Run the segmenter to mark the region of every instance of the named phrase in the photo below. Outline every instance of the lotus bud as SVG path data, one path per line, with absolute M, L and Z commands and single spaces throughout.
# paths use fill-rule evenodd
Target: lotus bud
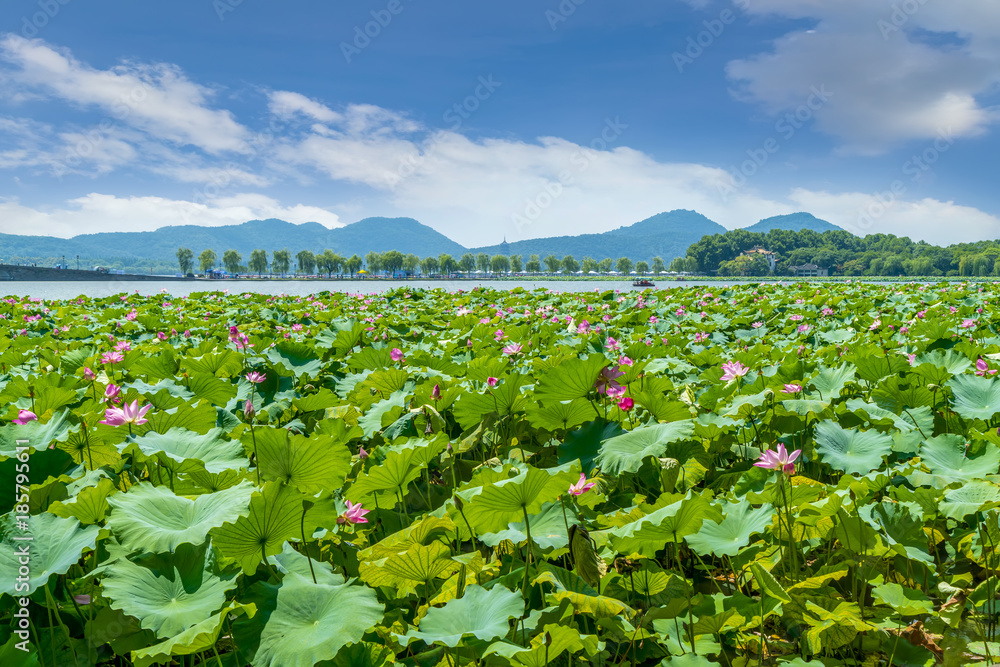
M 244 413 L 247 420 L 250 421 L 252 420 L 256 412 L 251 401 L 246 401 L 244 408 Z
M 460 512 L 464 510 L 464 504 L 460 497 L 454 494 L 453 499 L 456 507 Z

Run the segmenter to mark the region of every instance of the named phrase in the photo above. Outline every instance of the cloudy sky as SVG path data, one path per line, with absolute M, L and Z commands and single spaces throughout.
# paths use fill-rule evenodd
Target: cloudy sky
M 269 217 L 339 226 L 373 215 L 414 217 L 466 245 L 613 229 L 671 209 L 694 209 L 732 229 L 778 214 L 807 211 L 857 233 L 891 233 L 941 243 L 1000 237 L 1000 192 L 995 186 L 1000 109 L 1000 3 L 990 0 L 516 0 L 486 3 L 463 0 L 359 0 L 345 4 L 311 0 L 182 0 L 152 3 L 123 0 L 4 0 L 0 40 L 0 232 L 64 236 L 110 230 L 145 230 L 173 224 L 222 225 Z

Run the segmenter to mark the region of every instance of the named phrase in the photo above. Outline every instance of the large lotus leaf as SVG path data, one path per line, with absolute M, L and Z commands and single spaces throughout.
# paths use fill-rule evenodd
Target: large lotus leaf
M 89 525 L 100 523 L 105 517 L 110 509 L 107 499 L 116 489 L 113 482 L 109 479 L 100 479 L 96 486 L 88 486 L 83 488 L 63 501 L 56 501 L 49 506 L 48 512 L 63 517 L 74 517 L 84 524 Z
M 63 518 L 47 513 L 31 515 L 23 519 L 12 513 L 0 518 L 0 579 L 0 594 L 25 596 L 45 585 L 51 576 L 64 574 L 80 559 L 82 550 L 95 548 L 100 529 L 96 526 L 83 527 L 76 518 Z M 19 569 L 25 556 L 29 560 L 30 571 L 26 580 L 19 580 Z M 24 583 L 29 588 L 23 589 Z
M 514 414 L 523 410 L 529 402 L 520 389 L 523 384 L 530 383 L 530 379 L 517 375 L 506 376 L 498 385 L 488 389 L 485 393 L 475 392 L 464 393 L 456 403 L 454 411 L 455 417 L 464 430 L 475 427 L 485 416 L 495 413 L 501 417 Z
M 996 475 L 1000 465 L 1000 448 L 988 443 L 985 449 L 979 456 L 972 458 L 967 456 L 965 440 L 960 436 L 952 434 L 944 434 L 927 440 L 921 446 L 919 452 L 922 461 L 932 473 L 933 477 L 917 474 L 910 475 L 914 484 L 946 485 L 955 482 L 966 482 L 976 478 L 984 478 L 990 475 Z
M 541 376 L 535 392 L 535 399 L 545 404 L 571 400 L 588 396 L 595 388 L 595 383 L 604 368 L 608 366 L 610 362 L 602 355 L 591 355 L 587 359 L 571 358 L 562 361 L 553 367 L 548 368 Z
M 236 587 L 236 580 L 225 580 L 213 574 L 207 557 L 201 572 L 183 571 L 175 566 L 172 570 L 156 571 L 125 559 L 119 560 L 108 567 L 102 585 L 103 594 L 111 600 L 111 607 L 139 619 L 142 628 L 153 631 L 159 638 L 172 637 L 209 618 L 222 607 L 226 600 L 226 592 Z
M 694 432 L 694 422 L 690 420 L 680 421 L 640 428 L 605 441 L 596 460 L 597 465 L 604 471 L 616 475 L 626 472 L 637 472 L 647 457 L 662 457 L 669 444 L 692 437 Z
M 967 419 L 991 420 L 1000 410 L 1000 382 L 989 378 L 963 374 L 955 377 L 948 381 L 947 386 L 951 388 L 954 394 L 953 407 L 958 414 Z
M 342 648 L 333 662 L 333 667 L 382 667 L 395 663 L 395 654 L 392 648 L 380 644 L 368 642 L 360 642 Z
M 534 427 L 551 431 L 555 431 L 559 429 L 567 430 L 578 426 L 599 416 L 594 403 L 582 398 L 569 401 L 552 403 L 544 407 L 537 404 L 532 404 L 527 407 L 526 414 L 529 422 Z
M 164 434 L 175 428 L 182 428 L 202 434 L 207 434 L 217 426 L 218 414 L 216 408 L 206 401 L 202 401 L 194 405 L 184 405 L 168 410 L 150 410 L 146 416 L 148 422 L 138 427 L 138 432 L 143 433 L 154 432 Z M 124 428 L 118 427 L 124 432 Z
M 347 491 L 346 496 L 353 501 L 362 503 L 374 494 L 386 494 L 393 497 L 406 495 L 406 486 L 420 476 L 421 470 L 427 467 L 429 462 L 444 451 L 448 443 L 444 436 L 432 440 L 414 439 L 403 445 L 398 445 L 389 449 L 382 461 L 370 467 L 360 475 Z
M 465 515 L 479 534 L 499 531 L 506 529 L 509 523 L 519 520 L 523 521 L 525 513 L 529 515 L 540 512 L 543 504 L 555 500 L 559 495 L 567 493 L 570 485 L 578 480 L 578 469 L 573 463 L 559 468 L 543 470 L 529 468 L 515 477 L 502 480 L 482 488 L 481 492 L 471 497 L 464 511 Z
M 618 552 L 623 554 L 638 553 L 643 556 L 652 558 L 670 542 L 678 542 L 683 538 L 699 531 L 706 520 L 718 522 L 722 520 L 722 514 L 718 507 L 713 505 L 704 497 L 689 492 L 686 497 L 627 524 L 610 530 L 609 535 L 612 544 Z
M 599 640 L 597 635 L 586 635 L 571 627 L 552 623 L 544 626 L 539 633 L 532 639 L 528 648 L 506 641 L 495 642 L 485 652 L 484 656 L 498 655 L 512 661 L 512 664 L 527 667 L 545 667 L 550 664 L 555 664 L 558 657 L 565 653 L 573 655 L 582 651 L 589 657 L 593 657 L 604 648 L 604 643 Z
M 245 573 L 250 574 L 255 572 L 263 557 L 281 553 L 286 539 L 299 535 L 302 515 L 302 496 L 287 487 L 269 481 L 264 487 L 263 492 L 251 497 L 249 514 L 210 531 L 214 545 L 225 555 L 235 558 L 239 561 Z
M 111 497 L 108 501 L 113 509 L 106 525 L 119 536 L 122 545 L 128 550 L 155 552 L 171 551 L 181 544 L 201 545 L 211 529 L 234 521 L 248 513 L 250 500 L 255 488 L 248 480 L 225 490 L 190 498 L 176 495 L 169 488 L 143 483 L 131 487 L 128 492 Z
M 406 552 L 393 555 L 377 561 L 361 563 L 359 573 L 363 581 L 373 587 L 388 586 L 396 587 L 402 596 L 412 591 L 416 583 L 426 583 L 439 578 L 446 578 L 459 569 L 460 564 L 448 558 L 451 552 L 450 547 L 436 540 L 427 545 L 419 544 L 410 547 Z
M 351 454 L 345 445 L 336 442 L 332 437 L 315 433 L 310 437 L 291 434 L 286 428 L 257 428 L 254 434 L 246 434 L 243 438 L 244 443 L 250 445 L 256 440 L 257 464 L 263 478 L 290 485 L 311 496 L 324 490 L 341 488 L 351 468 Z
M 830 401 L 839 397 L 841 392 L 848 382 L 855 382 L 856 368 L 849 363 L 836 368 L 822 368 L 818 374 L 807 383 L 816 390 L 822 400 Z
M 191 472 L 198 469 L 204 469 L 212 473 L 217 473 L 227 470 L 236 470 L 249 467 L 249 462 L 239 441 L 225 439 L 223 429 L 213 428 L 204 435 L 184 428 L 172 428 L 165 433 L 149 432 L 119 446 L 119 450 L 126 452 L 138 450 L 142 456 L 155 459 L 165 467 L 177 473 Z
M 504 540 L 509 540 L 515 544 L 519 544 L 527 541 L 529 528 L 532 541 L 542 549 L 558 549 L 568 546 L 567 525 L 573 525 L 579 521 L 575 509 L 566 507 L 560 502 L 544 503 L 540 512 L 529 516 L 528 525 L 523 521 L 509 523 L 507 530 L 479 535 L 480 540 L 489 546 L 495 547 Z
M 903 616 L 914 616 L 933 613 L 933 601 L 920 591 L 904 587 L 896 583 L 886 583 L 873 587 L 872 594 L 876 600 L 890 607 L 897 613 Z
M 232 603 L 218 613 L 194 625 L 177 635 L 158 644 L 133 651 L 131 658 L 135 667 L 145 667 L 172 662 L 173 656 L 184 656 L 210 650 L 217 642 L 220 633 L 229 615 L 253 617 L 256 613 L 256 607 L 252 604 L 247 605 Z
M 290 573 L 285 578 L 277 595 L 277 607 L 271 614 L 260 636 L 260 645 L 252 663 L 254 667 L 310 667 L 325 660 L 332 660 L 341 648 L 347 645 L 360 642 L 366 631 L 382 620 L 384 608 L 378 601 L 374 590 L 364 586 L 346 584 L 334 585 L 322 583 L 314 584 L 312 580 L 297 573 Z
M 63 411 L 54 415 L 47 422 L 33 421 L 23 425 L 11 423 L 6 424 L 0 428 L 0 460 L 17 456 L 17 447 L 22 446 L 30 447 L 34 451 L 47 449 L 52 443 L 65 441 L 69 435 L 71 425 L 67 418 L 67 412 Z
M 455 531 L 456 525 L 449 516 L 438 517 L 429 515 L 399 531 L 388 536 L 380 542 L 360 551 L 358 555 L 360 560 L 376 560 L 407 552 L 412 546 L 420 544 L 427 545 L 433 540 L 438 540 L 447 533 Z
M 313 349 L 304 344 L 285 341 L 267 350 L 266 357 L 277 367 L 284 368 L 287 372 L 282 375 L 292 374 L 297 378 L 303 376 L 314 377 L 323 370 L 323 362 L 318 359 Z
M 577 460 L 581 461 L 582 470 L 589 474 L 594 470 L 594 463 L 600 451 L 602 442 L 625 433 L 617 422 L 606 422 L 602 419 L 598 419 L 577 430 L 566 434 L 565 438 L 558 448 L 558 463 L 562 465 Z
M 387 398 L 376 403 L 358 420 L 358 424 L 364 432 L 365 437 L 371 438 L 375 433 L 381 430 L 385 421 L 385 416 L 391 413 L 395 409 L 402 410 L 407 403 L 409 396 L 407 392 L 401 390 L 393 393 Z
M 428 644 L 442 644 L 449 647 L 458 647 L 465 636 L 470 635 L 481 641 L 488 641 L 506 636 L 509 631 L 509 619 L 520 617 L 524 612 L 524 601 L 520 594 L 511 591 L 498 584 L 488 590 L 476 585 L 467 587 L 462 598 L 452 599 L 441 608 L 431 607 L 421 621 L 418 630 L 411 630 L 400 638 L 408 643 L 416 639 L 422 640 Z
M 883 457 L 891 453 L 893 441 L 890 436 L 873 430 L 863 431 L 842 428 L 838 423 L 831 421 L 823 421 L 816 426 L 815 435 L 817 449 L 826 463 L 836 470 L 851 474 L 863 475 L 882 466 Z
M 734 504 L 728 503 L 722 507 L 724 517 L 720 523 L 705 522 L 697 533 L 689 534 L 685 538 L 692 549 L 702 556 L 713 554 L 735 557 L 741 549 L 749 544 L 753 534 L 762 533 L 771 524 L 774 514 L 774 507 L 766 503 L 756 510 L 746 499 Z
M 956 489 L 951 489 L 945 493 L 943 502 L 939 505 L 940 511 L 944 516 L 960 521 L 970 514 L 981 511 L 985 511 L 1000 506 L 1000 486 L 984 480 L 973 480 Z
M 567 570 L 548 564 L 543 564 L 538 575 L 532 580 L 536 584 L 552 586 L 547 593 L 550 603 L 557 605 L 567 599 L 578 613 L 588 613 L 597 618 L 608 618 L 621 615 L 631 619 L 635 611 L 622 602 L 612 597 L 601 595 L 580 576 Z

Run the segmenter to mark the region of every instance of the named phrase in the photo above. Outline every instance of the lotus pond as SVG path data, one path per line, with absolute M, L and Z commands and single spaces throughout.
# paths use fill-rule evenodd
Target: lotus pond
M 996 287 L 989 285 L 799 284 L 702 287 L 642 293 L 398 290 L 375 296 L 324 293 L 303 297 L 211 293 L 46 301 L 11 297 L 0 303 L 0 655 L 2 665 L 193 665 L 274 667 L 410 665 L 536 667 L 559 665 L 792 666 L 990 664 L 1000 655 L 998 584 L 1000 564 L 1000 342 Z

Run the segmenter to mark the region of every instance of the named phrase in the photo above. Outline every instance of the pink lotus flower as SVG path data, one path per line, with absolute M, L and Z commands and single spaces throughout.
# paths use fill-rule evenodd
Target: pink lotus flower
M 632 410 L 634 407 L 634 401 L 631 397 L 622 397 L 618 403 L 618 407 L 623 411 L 627 412 Z
M 825 306 L 821 312 L 822 315 L 827 316 L 835 314 L 833 309 Z
M 989 364 L 983 359 L 981 358 L 977 360 L 976 367 L 977 369 L 975 374 L 979 376 L 986 377 L 986 376 L 996 374 L 997 370 L 989 368 Z
M 436 401 L 440 400 L 441 396 L 440 388 L 438 384 L 435 384 L 431 392 L 431 396 L 432 400 Z
M 371 511 L 363 509 L 361 504 L 354 504 L 348 500 L 346 502 L 347 509 L 343 515 L 338 518 L 337 522 L 340 523 L 363 524 L 369 521 L 363 516 Z
M 751 324 L 752 328 L 756 329 L 760 328 L 764 326 L 764 323 L 760 321 L 756 321 Z
M 37 415 L 31 411 L 24 409 L 20 409 L 18 415 L 18 417 L 12 420 L 12 423 L 19 425 L 24 425 L 28 423 L 33 421 L 37 421 Z
M 596 483 L 590 482 L 588 484 L 586 475 L 582 471 L 580 477 L 577 483 L 570 485 L 568 491 L 573 496 L 580 496 L 596 486 Z
M 512 355 L 519 354 L 522 350 L 521 344 L 515 343 L 511 343 L 503 348 L 503 354 L 511 356 Z
M 624 395 L 626 391 L 625 387 L 619 385 L 617 388 L 613 387 L 608 387 L 606 393 L 607 397 L 612 400 L 619 398 Z
M 708 339 L 708 335 L 707 332 L 697 332 L 694 337 L 694 343 L 700 343 Z
M 809 331 L 811 326 L 807 324 L 803 324 L 798 327 L 798 332 L 801 333 L 805 333 Z
M 393 348 L 390 354 L 391 359 L 394 361 L 402 361 L 404 358 L 403 352 L 398 348 Z
M 501 340 L 505 337 L 503 330 L 498 330 L 494 332 L 495 341 L 499 342 Z
M 253 418 L 256 412 L 252 402 L 253 401 L 245 401 L 244 412 L 245 417 L 248 421 Z
M 776 470 L 780 470 L 787 474 L 794 474 L 795 470 L 794 463 L 801 453 L 801 450 L 796 450 L 789 454 L 783 444 L 779 444 L 776 450 L 767 450 L 763 451 L 758 462 L 753 466 Z
M 362 447 L 359 447 L 359 451 L 358 455 L 361 460 L 367 459 L 369 457 L 369 453 Z
M 804 319 L 803 315 L 799 314 L 794 314 L 790 316 L 790 320 L 793 321 L 800 321 Z
M 266 375 L 263 373 L 256 371 L 252 371 L 247 373 L 245 377 L 247 381 L 253 384 L 259 384 L 265 381 Z
M 595 382 L 595 387 L 598 393 L 603 394 L 607 393 L 609 389 L 616 390 L 621 389 L 621 385 L 616 380 L 625 374 L 619 371 L 617 367 L 613 368 L 609 366 L 603 369 Z
M 116 350 L 117 351 L 111 351 L 104 354 L 101 359 L 101 363 L 105 365 L 111 365 L 121 363 L 123 360 L 123 356 L 121 352 Z
M 577 328 L 578 333 L 584 334 L 588 332 L 590 328 L 589 322 L 585 319 L 580 322 Z
M 749 368 L 737 361 L 735 362 L 729 362 L 722 365 L 723 374 L 720 380 L 727 382 L 744 376 L 749 372 Z
M 971 319 L 965 319 L 960 326 L 962 327 L 960 328 L 971 328 L 976 326 L 976 324 L 975 320 Z
M 120 387 L 113 384 L 109 384 L 106 388 L 105 393 L 105 400 L 111 401 L 118 397 L 120 392 Z
M 191 334 L 190 330 L 185 330 L 183 335 L 184 335 L 185 338 L 190 338 L 192 334 Z
M 621 345 L 615 338 L 609 337 L 608 338 L 605 345 L 607 349 L 616 351 L 620 349 Z
M 489 387 L 493 387 L 497 386 L 498 382 L 498 379 L 494 377 L 488 377 L 487 380 L 487 384 Z
M 130 404 L 126 403 L 122 408 L 107 408 L 105 414 L 105 419 L 98 423 L 114 426 L 119 426 L 129 424 L 141 425 L 148 421 L 143 416 L 151 409 L 152 405 L 148 404 L 139 409 L 138 405 L 138 398 Z
M 114 347 L 114 349 L 120 352 L 126 352 L 131 350 L 131 344 L 127 341 L 119 341 Z
M 167 339 L 167 335 L 163 332 L 161 331 L 157 333 L 157 338 L 162 341 Z
M 784 393 L 795 395 L 801 393 L 803 390 L 803 386 L 796 384 L 793 383 L 789 384 L 784 384 Z
M 880 319 L 876 318 L 870 326 L 869 329 L 870 331 L 874 331 L 881 327 L 882 324 Z
M 629 366 L 629 367 L 633 366 L 633 360 L 626 356 L 624 356 L 619 359 L 619 371 L 622 366 Z
M 89 381 L 93 381 L 96 377 L 95 373 L 88 367 L 84 367 L 84 376 L 85 380 Z

